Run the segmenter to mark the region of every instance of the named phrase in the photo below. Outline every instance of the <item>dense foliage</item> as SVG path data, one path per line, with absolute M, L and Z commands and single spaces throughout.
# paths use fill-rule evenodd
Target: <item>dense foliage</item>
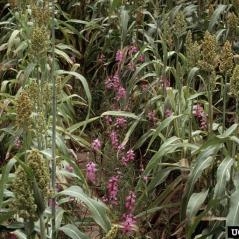
M 10 0 L 0 2 L 0 53 L 0 212 L 0 238 L 28 238 L 117 239 L 136 238 L 140 239 L 175 238 L 226 238 L 227 226 L 239 225 L 239 175 L 238 171 L 239 117 L 239 42 L 239 0 L 203 1 L 171 0 L 167 1 L 149 0 L 141 1 L 105 0 L 59 1 Z

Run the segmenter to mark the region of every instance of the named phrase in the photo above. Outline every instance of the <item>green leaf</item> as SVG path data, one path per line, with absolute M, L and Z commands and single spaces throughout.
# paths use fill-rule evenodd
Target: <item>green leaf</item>
M 2 206 L 4 195 L 4 191 L 8 181 L 8 176 L 12 168 L 15 164 L 16 163 L 16 159 L 15 158 L 11 158 L 13 159 L 10 159 L 6 166 L 4 166 L 3 170 L 2 168 L 2 173 L 0 183 L 0 208 L 2 208 Z
M 55 74 L 60 75 L 64 75 L 64 74 L 76 77 L 77 79 L 81 81 L 82 84 L 86 95 L 88 100 L 88 110 L 86 118 L 86 123 L 89 119 L 91 106 L 92 102 L 92 98 L 87 81 L 84 76 L 83 76 L 80 74 L 76 72 L 71 71 L 59 70 L 55 72 L 57 73 Z M 86 126 L 86 124 L 85 124 L 84 128 L 81 130 L 83 131 Z
M 83 192 L 83 190 L 78 186 L 72 186 L 63 191 L 58 193 L 58 195 L 66 195 L 71 197 L 75 197 L 77 198 L 85 204 L 89 209 L 92 215 L 92 217 L 98 225 L 100 225 L 102 229 L 106 232 L 111 229 L 111 224 L 107 214 L 108 209 L 105 204 L 95 199 L 91 198 Z
M 65 235 L 66 235 L 72 239 L 90 239 L 87 235 L 80 231 L 75 225 L 71 224 L 68 224 L 64 226 L 59 228 L 59 231 L 63 231 Z
M 237 190 L 231 195 L 229 207 L 229 212 L 227 216 L 226 223 L 227 226 L 232 226 L 239 225 L 239 194 L 239 188 L 237 188 Z
M 224 13 L 228 6 L 228 5 L 219 4 L 216 9 L 213 13 L 209 22 L 209 25 L 208 30 L 211 31 L 212 31 L 214 27 L 218 22 L 218 21 L 223 13 Z
M 214 198 L 219 198 L 219 199 L 225 195 L 226 183 L 229 181 L 230 177 L 230 171 L 232 166 L 234 162 L 234 159 L 229 157 L 226 157 L 221 163 L 218 168 L 217 171 L 217 182 L 214 191 Z
M 211 166 L 215 159 L 215 155 L 222 146 L 221 144 L 217 145 L 218 144 L 211 146 L 210 145 L 203 150 L 196 160 L 196 161 L 195 165 L 190 174 L 186 185 L 186 189 L 183 197 L 181 211 L 181 215 L 184 219 L 185 215 L 186 209 L 188 202 L 189 199 L 193 191 L 194 187 L 195 184 L 202 174 L 204 170 L 210 166 Z
M 186 211 L 187 218 L 191 221 L 189 222 L 192 223 L 194 218 L 200 209 L 206 198 L 208 194 L 208 190 L 198 193 L 193 193 L 190 198 L 188 202 L 187 208 Z
M 136 120 L 139 119 L 139 116 L 135 115 L 134 113 L 123 111 L 108 111 L 104 112 L 102 115 L 101 113 L 101 117 L 109 115 L 114 116 L 119 116 L 131 118 L 136 119 Z
M 122 45 L 125 41 L 127 36 L 127 31 L 129 19 L 129 14 L 127 10 L 125 10 L 122 6 L 120 14 L 120 23 L 122 32 L 121 39 Z

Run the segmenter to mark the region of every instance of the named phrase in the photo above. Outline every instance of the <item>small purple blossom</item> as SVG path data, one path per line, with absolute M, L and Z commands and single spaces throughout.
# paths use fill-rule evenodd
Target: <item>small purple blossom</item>
M 207 115 L 204 110 L 202 106 L 199 104 L 195 105 L 193 107 L 193 114 L 198 120 L 200 124 L 200 128 L 204 130 L 207 129 Z
M 121 50 L 119 50 L 116 52 L 115 61 L 120 62 L 123 60 L 123 51 Z
M 87 163 L 86 168 L 86 176 L 89 181 L 93 183 L 95 183 L 96 178 L 96 174 L 97 168 L 96 170 L 96 165 L 95 163 L 91 161 L 92 162 Z
M 166 118 L 170 117 L 173 113 L 172 110 L 168 109 L 167 108 L 164 112 L 164 114 Z
M 155 110 L 148 112 L 147 116 L 150 122 L 155 123 L 157 120 L 156 114 Z
M 135 206 L 136 198 L 136 194 L 132 191 L 130 191 L 128 197 L 127 195 L 126 200 L 125 207 L 128 213 L 132 213 Z
M 135 158 L 135 154 L 133 150 L 131 148 L 130 151 L 129 149 L 123 157 L 122 157 L 121 161 L 123 165 L 127 166 L 129 162 L 134 161 Z
M 116 100 L 118 100 L 122 99 L 126 97 L 126 89 L 122 86 L 120 86 L 117 91 L 116 94 Z
M 94 139 L 91 145 L 91 148 L 95 151 L 99 151 L 101 148 L 101 143 L 99 139 L 97 138 L 98 139 Z
M 109 180 L 107 184 L 107 198 L 109 203 L 113 205 L 117 205 L 118 201 L 117 198 L 119 183 L 119 177 L 117 176 L 112 176 Z
M 128 235 L 129 234 L 133 232 L 136 226 L 136 221 L 135 217 L 131 214 L 124 214 L 123 216 L 123 220 L 121 224 L 123 232 L 123 233 Z
M 137 46 L 132 45 L 129 49 L 129 54 L 137 53 L 139 50 Z
M 114 149 L 117 149 L 119 145 L 118 133 L 117 135 L 116 131 L 113 130 L 110 134 L 111 143 Z
M 117 117 L 116 120 L 115 125 L 116 123 L 116 128 L 124 128 L 126 126 L 127 122 L 127 120 L 123 117 Z
M 138 56 L 140 57 L 138 58 L 139 62 L 143 63 L 145 60 L 144 54 L 143 56 L 142 54 Z

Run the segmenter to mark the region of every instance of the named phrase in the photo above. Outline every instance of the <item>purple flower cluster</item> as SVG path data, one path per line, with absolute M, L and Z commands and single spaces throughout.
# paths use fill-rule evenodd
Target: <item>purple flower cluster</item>
M 104 201 L 107 202 L 112 205 L 117 205 L 118 203 L 117 195 L 119 190 L 119 176 L 112 176 L 109 180 L 107 184 L 107 194 L 104 198 Z
M 126 97 L 126 90 L 122 85 L 118 74 L 116 73 L 112 76 L 114 77 L 108 77 L 105 81 L 105 88 L 108 90 L 113 90 L 115 94 L 115 98 L 118 102 L 121 98 L 122 99 Z
M 194 117 L 198 119 L 200 126 L 201 129 L 206 130 L 207 128 L 207 115 L 204 110 L 202 106 L 199 104 L 197 104 L 193 106 L 193 115 L 196 116 Z
M 114 131 L 111 131 L 110 136 L 111 143 L 114 149 L 118 149 L 119 143 L 118 135 L 116 131 L 112 130 Z
M 122 157 L 121 161 L 124 166 L 127 166 L 129 162 L 134 161 L 135 157 L 135 154 L 133 150 L 131 148 L 130 151 L 129 149 L 123 157 Z
M 86 169 L 86 176 L 89 181 L 93 183 L 95 183 L 96 177 L 96 173 L 97 169 L 96 168 L 96 164 L 93 162 L 89 162 L 88 164 L 87 162 Z
M 124 213 L 122 222 L 121 224 L 122 230 L 124 234 L 129 234 L 133 232 L 135 227 L 136 227 L 136 221 L 135 217 L 131 214 L 125 214 Z
M 99 139 L 97 138 L 98 139 L 94 139 L 91 144 L 91 148 L 95 151 L 99 151 L 101 148 L 101 143 Z
M 132 191 L 131 190 L 126 198 L 125 209 L 126 207 L 126 213 L 123 214 L 121 226 L 124 234 L 129 234 L 133 232 L 136 226 L 136 220 L 133 214 L 134 206 L 135 208 L 136 197 L 135 193 Z

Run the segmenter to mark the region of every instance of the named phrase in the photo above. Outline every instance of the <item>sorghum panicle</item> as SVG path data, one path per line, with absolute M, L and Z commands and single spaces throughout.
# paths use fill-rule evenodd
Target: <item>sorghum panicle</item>
M 31 40 L 30 38 L 31 45 L 30 43 L 32 54 L 35 56 L 37 56 L 46 54 L 47 51 L 49 46 L 49 33 L 48 29 L 44 26 L 34 26 L 32 31 Z
M 44 198 L 46 200 L 49 195 L 49 190 L 50 174 L 49 169 L 47 164 L 46 159 L 44 159 L 42 154 L 41 154 L 39 150 L 35 149 L 32 149 L 29 153 L 27 157 L 27 165 L 33 170 L 36 180 Z
M 179 11 L 176 16 L 175 18 L 174 27 L 174 31 L 176 36 L 179 37 L 186 31 L 187 23 L 185 19 L 185 16 L 183 12 L 181 11 Z
M 15 178 L 13 182 L 12 189 L 13 194 L 14 192 L 14 199 L 12 207 L 17 212 L 19 216 L 25 219 L 36 220 L 37 218 L 37 206 L 34 199 L 32 188 L 32 183 L 28 178 L 26 173 L 23 168 L 19 166 L 16 171 L 15 174 Z
M 186 54 L 189 66 L 191 67 L 196 66 L 200 56 L 200 47 L 197 41 L 193 42 L 192 38 L 192 34 L 191 31 L 188 31 L 186 38 L 185 45 L 186 50 Z
M 217 59 L 217 43 L 215 35 L 210 34 L 208 31 L 206 31 L 204 37 L 204 38 L 201 44 L 201 60 L 198 62 L 201 69 L 205 71 L 210 73 L 215 70 L 216 67 L 218 62 Z
M 30 126 L 29 125 L 31 124 L 31 120 L 30 118 L 32 111 L 32 103 L 30 98 L 27 92 L 28 91 L 22 91 L 18 97 L 17 96 L 16 107 L 16 118 L 17 126 L 25 128 Z
M 237 33 L 237 28 L 239 21 L 239 19 L 234 12 L 229 12 L 227 16 L 227 28 L 229 29 L 229 33 L 228 34 L 231 39 L 234 39 Z
M 222 49 L 222 51 L 220 55 L 219 64 L 219 68 L 221 73 L 225 73 L 227 76 L 230 75 L 233 68 L 233 54 L 231 44 L 229 41 L 226 41 Z

